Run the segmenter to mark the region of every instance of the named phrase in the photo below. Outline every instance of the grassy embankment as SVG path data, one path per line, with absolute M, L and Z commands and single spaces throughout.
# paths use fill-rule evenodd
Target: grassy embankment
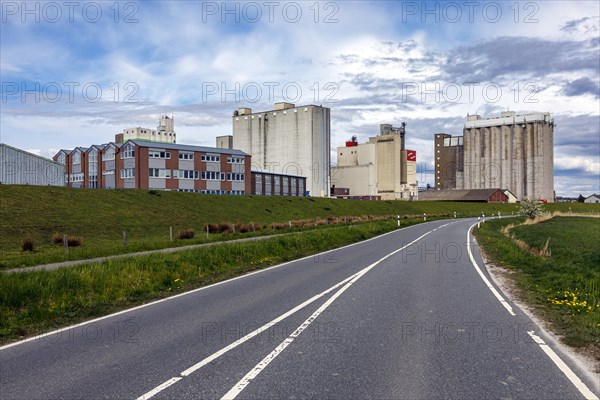
M 551 324 L 552 330 L 561 336 L 566 344 L 583 349 L 597 358 L 600 362 L 600 246 L 600 218 L 566 217 L 555 217 L 537 224 L 520 225 L 506 230 L 507 225 L 516 223 L 514 219 L 490 221 L 474 231 L 479 243 L 494 263 L 506 267 L 512 272 L 509 276 L 514 280 L 520 298 L 532 306 L 536 314 Z
M 146 302 L 186 291 L 268 266 L 335 248 L 397 229 L 396 221 L 375 221 L 356 225 L 338 226 L 277 237 L 255 242 L 221 244 L 206 248 L 187 250 L 175 253 L 159 254 L 107 261 L 99 264 L 87 264 L 54 270 L 14 274 L 0 274 L 0 343 L 4 343 L 134 306 Z M 422 220 L 406 220 L 405 225 L 418 223 Z
M 349 216 L 418 215 L 425 213 L 429 215 L 463 216 L 495 213 L 499 211 L 506 215 L 516 210 L 516 205 L 385 201 L 362 201 L 310 198 L 199 195 L 190 193 L 135 191 L 131 190 L 102 190 L 0 185 L 0 269 L 87 258 L 244 237 L 286 232 L 291 230 L 271 228 L 272 224 L 287 224 L 291 221 L 306 221 L 306 226 L 294 230 L 307 230 L 318 219 Z M 245 223 L 261 229 L 255 232 L 227 234 L 210 234 L 207 240 L 204 230 L 208 223 Z M 66 255 L 63 247 L 52 243 L 51 239 L 54 234 L 79 237 L 83 242 L 83 246 L 71 248 Z M 196 238 L 189 240 L 174 239 L 171 243 L 169 236 L 170 226 L 174 234 L 190 227 L 196 231 Z M 30 237 L 34 245 L 34 252 L 22 251 L 22 241 Z M 124 245 L 123 232 L 127 233 L 128 246 Z

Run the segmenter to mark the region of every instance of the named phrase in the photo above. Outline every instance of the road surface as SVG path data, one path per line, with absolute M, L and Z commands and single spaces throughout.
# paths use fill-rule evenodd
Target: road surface
M 47 335 L 0 348 L 0 398 L 5 399 L 200 399 L 225 398 L 280 399 L 284 398 L 387 399 L 573 399 L 596 398 L 599 385 L 551 343 L 543 331 L 491 284 L 477 248 L 467 236 L 474 219 L 430 222 L 403 229 L 367 241 L 258 272 Z

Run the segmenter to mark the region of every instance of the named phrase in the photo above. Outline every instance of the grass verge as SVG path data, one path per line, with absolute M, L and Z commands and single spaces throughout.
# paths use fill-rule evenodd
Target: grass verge
M 515 224 L 515 219 L 492 220 L 473 231 L 487 256 L 496 264 L 507 268 L 513 272 L 510 276 L 516 284 L 518 296 L 532 307 L 540 317 L 550 323 L 552 330 L 560 336 L 565 344 L 583 349 L 600 361 L 600 246 L 600 220 L 595 218 L 573 217 L 555 217 L 539 223 L 517 226 L 507 231 L 506 227 L 510 224 Z
M 5 343 L 114 312 L 147 302 L 210 284 L 262 268 L 363 240 L 397 229 L 395 221 L 378 221 L 360 224 L 335 227 L 276 237 L 256 242 L 220 244 L 212 247 L 189 250 L 168 254 L 160 254 L 108 261 L 100 264 L 86 264 L 58 270 L 11 274 L 0 274 L 0 343 Z M 423 220 L 405 220 L 403 226 L 413 225 Z

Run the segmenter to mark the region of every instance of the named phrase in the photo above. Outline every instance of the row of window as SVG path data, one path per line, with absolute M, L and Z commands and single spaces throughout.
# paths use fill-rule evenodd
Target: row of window
M 201 161 L 210 162 L 220 162 L 220 156 L 210 155 L 202 155 L 201 157 Z
M 133 168 L 126 168 L 120 170 L 120 175 L 122 179 L 130 178 L 134 178 L 135 176 L 135 169 Z
M 223 194 L 232 195 L 245 195 L 245 191 L 237 190 L 231 190 L 227 191 L 221 190 L 201 190 L 200 193 L 203 194 L 210 194 L 225 195 Z
M 148 154 L 150 158 L 171 159 L 171 152 L 166 151 L 150 150 Z M 121 159 L 132 158 L 135 156 L 135 150 L 134 146 L 128 146 L 121 151 Z M 108 161 L 115 159 L 115 148 L 109 148 L 102 155 L 102 161 Z M 201 161 L 208 162 L 220 162 L 221 157 L 217 155 L 201 155 Z M 230 164 L 244 164 L 246 160 L 242 157 L 228 157 L 226 161 Z M 194 154 L 179 152 L 179 160 L 194 160 Z M 74 165 L 81 163 L 81 153 L 77 152 L 72 155 L 71 163 Z M 97 152 L 93 152 L 89 153 L 88 158 L 89 162 L 97 162 Z M 58 163 L 65 164 L 66 160 L 64 154 L 60 154 L 57 159 Z
M 227 163 L 232 164 L 244 164 L 245 162 L 245 158 L 241 157 L 228 157 L 227 159 Z
M 150 150 L 149 153 L 149 158 L 154 158 L 169 159 L 171 158 L 171 154 L 170 152 L 162 151 L 158 151 Z
M 76 173 L 70 175 L 70 182 L 83 182 L 84 180 L 84 173 Z
M 245 179 L 245 174 L 241 173 L 227 173 L 227 180 L 230 181 L 239 182 L 243 182 Z

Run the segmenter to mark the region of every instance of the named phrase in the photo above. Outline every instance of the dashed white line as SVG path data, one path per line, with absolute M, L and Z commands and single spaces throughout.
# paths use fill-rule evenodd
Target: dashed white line
M 289 336 L 253 368 L 237 383 L 222 397 L 222 400 L 233 400 L 245 389 L 250 382 L 254 379 L 280 354 L 324 311 L 343 293 L 353 284 L 373 268 L 388 258 L 403 250 L 434 231 L 429 231 L 412 242 L 392 252 L 373 263 L 359 272 L 347 283 L 320 307 L 307 319 Z
M 343 285 L 345 285 L 328 300 L 281 344 L 268 356 L 260 362 L 265 364 L 259 369 L 260 364 L 254 367 L 246 376 L 253 376 L 237 392 L 234 397 L 248 384 L 250 380 L 257 376 L 271 360 L 266 361 L 270 355 L 273 359 L 281 352 L 293 341 L 292 335 L 297 336 L 324 310 L 350 286 L 366 273 L 381 262 L 415 243 L 433 231 L 429 231 L 406 245 L 390 253 L 358 272 L 345 279 L 321 293 L 316 295 L 247 335 L 216 352 L 182 372 L 179 377 L 170 379 L 141 396 L 136 400 L 145 400 L 149 399 L 183 378 L 188 376 L 199 369 L 223 355 L 238 346 L 263 332 L 309 305 L 320 298 L 328 294 Z M 241 385 L 245 377 L 233 387 L 230 391 Z

